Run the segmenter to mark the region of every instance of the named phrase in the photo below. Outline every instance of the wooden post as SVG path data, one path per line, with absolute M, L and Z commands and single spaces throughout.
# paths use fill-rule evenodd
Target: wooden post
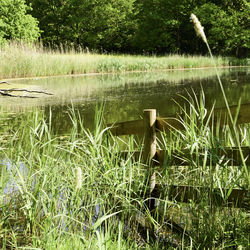
M 151 194 L 155 187 L 156 181 L 156 177 L 153 168 L 152 160 L 156 153 L 156 110 L 154 109 L 145 109 L 143 112 L 144 133 L 144 146 L 143 159 L 145 164 L 148 164 L 148 174 L 150 179 L 149 184 L 150 189 L 149 190 L 149 196 L 150 198 Z M 154 200 L 150 199 L 149 206 L 149 208 L 153 208 L 151 207 L 154 206 Z

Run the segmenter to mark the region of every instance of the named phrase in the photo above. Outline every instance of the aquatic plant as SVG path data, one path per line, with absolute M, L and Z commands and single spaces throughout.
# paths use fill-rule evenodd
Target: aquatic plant
M 249 172 L 247 166 L 246 166 L 244 157 L 241 149 L 241 145 L 240 140 L 238 135 L 236 126 L 237 116 L 233 119 L 230 109 L 227 99 L 222 82 L 221 81 L 217 68 L 216 62 L 215 61 L 211 50 L 205 34 L 204 29 L 201 25 L 197 17 L 193 14 L 191 14 L 191 19 L 193 22 L 195 30 L 198 36 L 200 36 L 205 43 L 207 47 L 216 72 L 216 75 L 222 92 L 226 107 L 227 107 L 228 113 L 233 130 L 235 138 L 240 154 L 243 166 L 244 166 L 246 177 L 247 175 L 248 181 L 248 185 L 250 188 L 250 183 Z M 240 99 L 239 102 L 239 107 L 237 108 L 240 108 Z
M 220 208 L 216 209 L 210 202 L 209 193 L 204 192 L 203 199 L 199 205 L 193 203 L 183 204 L 168 199 L 169 187 L 173 184 L 184 184 L 233 188 L 246 185 L 246 177 L 241 169 L 232 167 L 229 161 L 224 163 L 216 154 L 216 149 L 211 156 L 208 148 L 215 147 L 220 148 L 233 146 L 232 131 L 228 128 L 222 133 L 214 127 L 208 127 L 204 93 L 199 101 L 194 95 L 187 99 L 190 108 L 182 109 L 184 114 L 180 120 L 185 127 L 184 131 L 174 130 L 167 134 L 163 133 L 158 143 L 158 148 L 167 149 L 169 161 L 174 152 L 185 148 L 196 155 L 190 160 L 183 158 L 187 163 L 187 167 L 171 167 L 166 160 L 162 169 L 156 168 L 157 183 L 166 187 L 161 192 L 155 212 L 150 212 L 145 205 L 146 201 L 142 194 L 147 191 L 146 168 L 139 158 L 134 159 L 134 149 L 142 151 L 142 144 L 136 138 L 116 139 L 110 134 L 102 120 L 101 111 L 96 114 L 94 131 L 85 130 L 83 119 L 75 109 L 69 109 L 72 124 L 70 133 L 63 137 L 50 130 L 54 118 L 39 111 L 23 115 L 18 126 L 14 124 L 7 132 L 9 136 L 0 151 L 1 161 L 0 195 L 1 201 L 0 226 L 0 244 L 4 247 L 25 247 L 59 249 L 74 248 L 86 248 L 119 247 L 125 249 L 133 249 L 144 247 L 160 249 L 164 246 L 209 247 L 247 245 L 246 211 L 236 209 Z M 249 127 L 245 126 L 240 132 L 243 138 L 249 138 Z M 81 188 L 76 190 L 76 181 L 79 177 L 82 181 Z M 125 147 L 129 151 L 125 159 L 120 151 Z M 15 192 L 8 188 L 10 182 L 15 186 Z M 214 167 L 211 159 L 217 159 Z M 245 140 L 243 145 L 249 145 L 249 141 Z M 20 166 L 25 166 L 25 171 L 20 170 Z M 211 213 L 212 209 L 217 213 Z
M 81 189 L 82 185 L 82 172 L 80 167 L 77 167 L 76 172 L 76 190 L 79 189 Z
M 59 50 L 58 51 L 46 50 L 42 46 L 32 45 L 18 44 L 13 42 L 0 49 L 0 79 L 45 76 L 70 75 L 93 73 L 104 73 L 127 72 L 143 71 L 166 70 L 171 70 L 185 68 L 193 68 L 212 67 L 213 65 L 209 57 L 203 56 L 181 55 L 173 55 L 171 54 L 163 56 L 128 55 L 114 55 L 98 54 L 81 51 L 81 52 L 74 51 L 73 49 L 63 52 Z M 215 59 L 219 66 L 227 66 L 231 65 L 231 59 L 218 56 Z M 238 60 L 237 65 L 242 65 Z
M 205 43 L 207 43 L 207 39 L 204 31 L 204 27 L 201 24 L 197 17 L 192 13 L 190 17 L 194 25 L 194 26 L 197 36 L 200 36 Z
M 141 138 L 115 138 L 110 134 L 103 121 L 102 110 L 96 112 L 94 130 L 90 131 L 84 127 L 84 121 L 75 108 L 70 108 L 71 131 L 62 137 L 51 130 L 53 119 L 51 113 L 47 115 L 42 111 L 31 112 L 23 115 L 18 124 L 9 123 L 9 129 L 4 131 L 4 135 L 8 140 L 1 140 L 0 157 L 1 176 L 0 181 L 0 245 L 4 248 L 81 249 L 91 249 L 188 248 L 200 249 L 207 248 L 247 248 L 249 244 L 249 218 L 247 209 L 217 207 L 211 199 L 211 191 L 215 188 L 219 189 L 221 199 L 226 202 L 231 190 L 235 188 L 248 188 L 249 181 L 246 169 L 234 165 L 233 161 L 217 153 L 229 147 L 245 145 L 249 147 L 250 130 L 249 125 L 243 125 L 237 131 L 235 119 L 230 118 L 224 125 L 222 131 L 220 121 L 214 122 L 213 108 L 208 114 L 205 104 L 205 95 L 202 91 L 200 99 L 193 93 L 189 94 L 185 107 L 179 106 L 182 114 L 178 119 L 185 129 L 179 130 L 172 129 L 169 133 L 160 133 L 157 147 L 166 150 L 167 154 L 162 168 L 155 167 L 157 183 L 163 187 L 160 191 L 155 210 L 149 211 L 144 194 L 148 191 L 146 174 L 147 168 L 141 160 L 143 147 Z M 184 185 L 208 187 L 201 192 L 199 203 L 191 199 L 186 203 L 179 203 L 169 197 L 170 185 Z M 174 167 L 170 164 L 176 155 L 187 165 Z M 142 68 L 147 58 L 138 58 L 138 65 Z M 116 59 L 112 67 L 119 70 L 123 69 Z M 155 59 L 150 59 L 145 68 L 151 68 Z M 127 150 L 126 158 L 121 151 L 125 146 Z M 139 157 L 135 158 L 134 149 L 139 150 Z M 197 27 L 201 29 L 201 25 L 195 20 Z M 102 61 L 101 68 L 105 66 L 105 61 Z M 224 193 L 225 188 L 230 191 Z M 190 60 L 184 62 L 190 64 Z

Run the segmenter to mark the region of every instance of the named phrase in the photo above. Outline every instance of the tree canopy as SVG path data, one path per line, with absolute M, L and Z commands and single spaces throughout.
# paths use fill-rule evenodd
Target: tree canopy
M 0 9 L 0 42 L 4 42 L 6 40 L 11 40 L 9 39 L 18 40 L 22 40 L 30 42 L 36 40 L 39 36 L 38 21 L 33 17 L 29 14 L 27 14 L 27 11 L 32 9 L 26 5 L 25 0 L 1 0 Z
M 247 0 L 174 0 L 25 0 L 11 0 L 1 0 L 0 13 L 0 38 L 33 40 L 37 38 L 38 32 L 36 18 L 39 22 L 39 27 L 41 31 L 41 38 L 44 44 L 52 46 L 65 45 L 72 45 L 99 51 L 134 53 L 155 53 L 159 54 L 172 53 L 207 53 L 206 47 L 195 34 L 192 25 L 189 20 L 191 12 L 196 14 L 204 27 L 210 45 L 215 53 L 224 55 L 247 56 L 250 46 L 249 24 L 250 4 Z

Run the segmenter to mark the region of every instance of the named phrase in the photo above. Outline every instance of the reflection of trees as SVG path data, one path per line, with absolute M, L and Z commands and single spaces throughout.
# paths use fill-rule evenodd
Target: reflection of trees
M 212 77 L 206 79 L 189 80 L 181 81 L 178 85 L 174 85 L 165 80 L 157 82 L 126 85 L 116 88 L 111 88 L 104 91 L 103 99 L 105 103 L 104 112 L 104 117 L 107 123 L 136 119 L 138 119 L 142 114 L 143 109 L 148 108 L 156 108 L 158 113 L 162 116 L 171 116 L 176 114 L 179 110 L 178 106 L 174 103 L 173 99 L 182 105 L 186 102 L 178 95 L 182 95 L 188 97 L 187 91 L 191 92 L 191 88 L 199 95 L 202 86 L 206 96 L 206 103 L 209 108 L 216 100 L 216 107 L 223 107 L 224 103 L 220 89 L 216 78 Z M 242 99 L 242 104 L 250 101 L 250 86 L 248 83 L 248 76 L 245 74 L 233 74 L 232 76 L 226 75 L 222 75 L 222 79 L 230 105 L 236 105 L 240 96 Z M 52 110 L 54 123 L 53 128 L 57 131 L 67 131 L 71 125 L 67 112 L 69 106 L 66 105 L 62 106 L 53 106 Z M 96 102 L 87 102 L 83 107 L 81 103 L 75 103 L 74 106 L 76 110 L 78 110 L 82 117 L 84 126 L 91 128 L 93 125 L 95 108 Z M 232 79 L 237 80 L 237 85 Z M 47 108 L 46 114 L 50 108 Z
M 93 128 L 95 108 L 96 104 L 104 101 L 104 118 L 107 123 L 137 119 L 142 115 L 143 108 L 156 108 L 158 113 L 162 116 L 171 116 L 176 114 L 179 110 L 178 106 L 174 103 L 173 99 L 182 105 L 184 104 L 183 96 L 188 97 L 187 92 L 191 92 L 191 88 L 198 96 L 202 87 L 205 93 L 207 107 L 210 107 L 216 101 L 216 107 L 224 107 L 224 103 L 219 85 L 216 78 L 213 76 L 202 78 L 197 77 L 185 78 L 180 75 L 178 81 L 174 82 L 166 76 L 170 73 L 165 74 L 160 72 L 157 76 L 153 77 L 153 73 L 145 74 L 132 74 L 128 77 L 126 75 L 100 75 L 93 77 L 86 77 L 86 82 L 81 82 L 83 78 L 71 78 L 75 80 L 71 84 L 72 88 L 67 97 L 66 90 L 69 91 L 68 84 L 63 90 L 63 85 L 66 85 L 65 78 L 62 78 L 62 82 L 57 83 L 59 87 L 64 92 L 62 104 L 48 102 L 44 108 L 38 108 L 39 112 L 48 119 L 51 111 L 53 120 L 52 129 L 53 133 L 66 133 L 71 129 L 72 125 L 69 115 L 71 105 L 70 100 L 72 99 L 74 109 L 78 110 L 82 118 L 84 126 L 88 128 Z M 221 74 L 222 79 L 228 100 L 230 105 L 236 105 L 241 96 L 242 103 L 250 103 L 250 94 L 249 73 L 245 70 L 233 70 L 229 73 L 227 72 Z M 32 115 L 28 116 L 30 112 L 13 116 L 6 126 L 10 129 L 13 128 L 17 129 L 20 122 L 31 121 Z M 91 88 L 88 98 L 84 98 L 84 93 L 78 93 L 79 88 L 85 89 Z M 51 83 L 51 79 L 46 79 L 46 85 L 48 89 Z M 80 96 L 74 99 L 74 92 Z M 20 106 L 17 106 L 16 111 L 20 112 Z
M 70 104 L 71 100 L 76 101 L 80 99 L 95 100 L 100 98 L 100 96 L 111 95 L 119 88 L 137 88 L 141 86 L 152 85 L 158 84 L 167 80 L 167 82 L 173 85 L 181 84 L 185 79 L 201 79 L 216 75 L 214 71 L 210 69 L 205 70 L 182 70 L 174 71 L 156 72 L 136 73 L 114 74 L 94 75 L 90 76 L 72 77 L 42 78 L 34 80 L 23 80 L 26 84 L 40 86 L 42 88 L 55 95 L 51 98 L 38 99 L 40 100 L 36 102 L 35 101 L 31 102 L 31 105 L 41 105 L 41 102 L 48 104 Z M 21 84 L 22 80 L 17 82 Z
M 230 105 L 236 105 L 241 97 L 242 104 L 243 103 L 249 103 L 250 101 L 250 75 L 248 71 L 233 71 L 229 74 L 231 75 L 224 74 L 222 77 L 222 83 L 223 83 L 227 98 Z M 216 83 L 212 83 L 216 86 L 213 88 L 209 88 L 205 89 L 206 96 L 207 96 L 206 100 L 211 104 L 211 96 L 215 96 L 217 106 L 220 107 L 224 107 L 224 101 L 221 92 L 220 88 L 216 80 L 213 81 Z
M 213 77 L 210 77 L 205 79 L 189 80 L 187 79 L 179 83 L 178 86 L 170 84 L 168 81 L 157 82 L 156 84 L 146 84 L 139 89 L 133 88 L 119 88 L 117 95 L 123 97 L 110 103 L 110 107 L 105 107 L 110 109 L 109 113 L 113 113 L 113 118 L 110 122 L 126 120 L 128 117 L 135 118 L 142 114 L 142 110 L 146 108 L 156 108 L 161 115 L 164 116 L 174 115 L 178 110 L 178 106 L 174 103 L 173 99 L 177 102 L 181 104 L 185 101 L 183 99 L 180 95 L 187 97 L 189 92 L 193 89 L 196 94 L 199 95 L 202 86 L 206 96 L 206 102 L 208 107 L 212 106 L 216 100 L 216 107 L 223 107 L 224 103 L 219 85 L 217 79 Z M 243 104 L 250 101 L 250 94 L 247 73 L 241 73 L 243 74 L 222 75 L 222 80 L 224 84 L 230 105 L 235 105 L 241 96 Z M 127 110 L 127 114 L 124 115 L 124 110 Z M 230 79 L 238 80 L 235 82 Z M 133 108 L 128 108 L 129 106 Z

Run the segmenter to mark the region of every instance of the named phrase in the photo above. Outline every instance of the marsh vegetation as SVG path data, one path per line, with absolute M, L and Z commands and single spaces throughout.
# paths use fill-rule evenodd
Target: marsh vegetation
M 45 76 L 68 75 L 95 73 L 115 73 L 130 72 L 147 71 L 162 70 L 187 69 L 213 67 L 213 64 L 209 58 L 205 56 L 172 55 L 160 56 L 113 55 L 91 53 L 84 51 L 78 52 L 73 49 L 63 50 L 49 50 L 35 45 L 33 46 L 15 43 L 10 43 L 2 48 L 0 51 L 0 77 L 3 79 L 11 78 L 34 77 Z M 227 58 L 219 56 L 215 58 L 218 67 L 237 65 L 247 65 L 248 61 L 244 59 L 239 59 Z
M 201 248 L 247 247 L 249 243 L 248 232 L 249 218 L 247 205 L 241 209 L 237 208 L 217 207 L 211 200 L 209 195 L 210 189 L 202 192 L 200 202 L 181 203 L 169 198 L 170 186 L 175 185 L 195 185 L 204 187 L 248 190 L 248 180 L 245 169 L 241 166 L 234 166 L 232 160 L 215 153 L 227 147 L 238 146 L 229 122 L 221 131 L 218 125 L 209 128 L 207 121 L 208 115 L 206 102 L 211 109 L 216 96 L 218 107 L 224 107 L 224 102 L 213 74 L 205 69 L 204 71 L 165 72 L 124 75 L 107 75 L 78 78 L 60 78 L 57 87 L 55 78 L 31 80 L 30 84 L 45 81 L 45 86 L 50 87 L 54 95 L 47 103 L 47 107 L 23 109 L 17 105 L 17 99 L 8 100 L 15 104 L 12 109 L 9 104 L 4 106 L 1 111 L 1 216 L 1 245 L 5 248 L 27 247 L 53 249 L 83 248 L 92 249 L 131 249 L 140 248 L 157 249 L 177 247 Z M 174 152 L 184 150 L 196 155 L 189 160 L 182 158 L 188 165 L 180 167 L 175 167 L 165 164 L 163 168 L 156 168 L 157 181 L 166 187 L 160 194 L 158 205 L 154 211 L 149 211 L 147 207 L 147 167 L 140 159 L 134 159 L 133 150 L 143 151 L 143 138 L 114 138 L 106 129 L 106 122 L 120 121 L 138 117 L 138 112 L 147 105 L 150 109 L 153 102 L 163 115 L 182 114 L 180 121 L 186 126 L 184 131 L 173 130 L 169 133 L 161 133 L 157 148 L 168 150 L 169 161 Z M 248 69 L 238 71 L 230 70 L 220 72 L 230 105 L 237 105 L 236 97 L 242 97 L 243 105 L 248 102 Z M 242 125 L 237 133 L 241 139 L 241 146 L 249 146 L 249 125 Z M 87 101 L 80 95 L 87 90 L 88 99 L 93 94 L 92 107 L 81 105 Z M 107 100 L 104 110 L 92 110 L 96 102 L 101 102 L 104 96 Z M 186 97 L 175 95 L 181 107 L 170 105 L 170 99 L 174 94 L 178 93 Z M 78 169 L 81 169 L 81 188 L 76 184 Z M 42 99 L 31 100 L 31 106 L 37 106 Z M 125 149 L 129 151 L 127 158 L 122 157 L 120 152 Z M 226 201 L 228 193 L 222 191 L 219 196 Z M 201 80 L 206 92 L 199 95 Z M 69 95 L 74 107 L 69 108 L 69 101 L 65 101 Z M 184 91 L 192 86 L 195 93 Z M 237 84 L 238 93 L 231 88 Z M 214 154 L 210 154 L 209 148 L 214 148 Z M 61 102 L 53 101 L 56 96 Z M 28 80 L 22 81 L 29 85 Z M 69 79 L 73 81 L 66 85 Z M 12 82 L 18 84 L 20 80 Z
M 71 129 L 67 135 L 61 136 L 52 132 L 52 117 L 46 118 L 42 112 L 30 112 L 24 116 L 17 127 L 11 127 L 6 131 L 1 133 L 1 228 L 1 245 L 5 248 L 27 247 L 53 249 L 65 249 L 69 248 L 80 249 L 105 249 L 110 248 L 119 249 L 152 248 L 159 249 L 171 247 L 210 248 L 245 247 L 249 246 L 249 217 L 247 209 L 217 207 L 211 202 L 206 190 L 200 203 L 179 203 L 168 199 L 168 188 L 173 184 L 188 184 L 224 188 L 248 188 L 248 180 L 244 168 L 216 156 L 216 150 L 236 145 L 234 135 L 227 123 L 221 132 L 217 126 L 210 128 L 205 120 L 207 114 L 204 105 L 204 95 L 199 101 L 191 96 L 189 100 L 190 108 L 186 108 L 184 119 L 180 121 L 186 126 L 184 131 L 172 131 L 166 134 L 162 133 L 157 147 L 168 150 L 170 159 L 172 150 L 185 149 L 196 155 L 183 167 L 171 167 L 167 165 L 157 173 L 158 184 L 164 184 L 166 188 L 162 193 L 155 211 L 149 211 L 146 205 L 147 175 L 147 167 L 141 161 L 133 159 L 133 149 L 142 150 L 142 144 L 133 137 L 121 140 L 114 138 L 105 127 L 101 111 L 96 111 L 95 126 L 92 131 L 86 130 L 77 111 L 69 109 L 71 120 Z M 242 146 L 249 146 L 249 125 L 242 125 L 238 131 Z M 80 167 L 82 174 L 81 188 L 76 188 L 77 171 Z M 129 153 L 126 159 L 121 157 L 120 152 L 125 147 Z M 209 148 L 215 148 L 212 162 L 208 153 Z M 3 112 L 1 114 L 1 122 L 5 121 Z M 208 161 L 212 164 L 200 164 Z
M 197 2 L 191 1 L 162 1 L 118 0 L 111 3 L 104 1 L 56 1 L 52 4 L 37 0 L 4 0 L 0 7 L 0 62 L 1 94 L 0 127 L 0 248 L 5 249 L 29 248 L 36 249 L 200 249 L 248 248 L 250 244 L 249 235 L 250 226 L 249 167 L 250 130 L 249 121 L 249 67 L 234 72 L 231 67 L 225 75 L 217 67 L 250 66 L 246 56 L 249 46 L 247 23 L 250 5 L 244 0 L 232 3 L 228 1 Z M 143 108 L 158 108 L 162 115 L 175 115 L 171 118 L 182 125 L 182 130 L 174 129 L 160 132 L 156 143 L 157 148 L 165 152 L 161 167 L 153 166 L 158 188 L 149 197 L 150 165 L 143 158 L 146 141 L 146 136 L 114 137 L 107 123 L 140 117 Z M 35 98 L 31 101 L 22 102 L 19 91 L 31 92 L 30 87 L 35 83 L 42 86 L 40 93 L 50 89 L 53 96 Z M 191 187 L 193 191 L 187 200 L 179 193 L 173 196 L 171 191 L 174 186 Z M 206 44 L 199 44 L 188 19 L 191 11 L 199 15 L 206 27 L 206 33 L 195 15 L 191 14 L 196 33 Z M 234 190 L 244 195 L 231 202 L 230 198 Z M 205 70 L 193 71 L 195 68 L 212 68 L 215 73 Z M 224 56 L 213 56 L 210 47 Z M 237 159 L 228 155 L 228 150 L 235 151 Z M 150 197 L 155 199 L 154 207 L 148 206 Z M 65 76 L 58 81 L 48 76 Z M 5 96 L 12 92 L 16 92 L 10 98 Z M 180 163 L 172 164 L 176 158 Z M 125 81 L 128 72 L 132 73 Z M 207 48 L 210 56 L 206 57 Z M 174 99 L 174 105 L 169 104 Z

